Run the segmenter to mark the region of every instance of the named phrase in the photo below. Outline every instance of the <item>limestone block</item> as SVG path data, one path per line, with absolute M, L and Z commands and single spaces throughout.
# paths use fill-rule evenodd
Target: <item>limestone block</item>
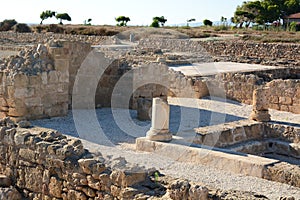
M 63 116 L 67 115 L 68 109 L 68 103 L 61 103 L 63 104 L 59 104 L 53 105 L 49 107 L 44 109 L 45 113 L 44 114 L 51 117 L 59 116 Z
M 35 168 L 25 167 L 25 171 L 24 175 L 25 181 L 24 179 L 25 185 L 25 189 L 31 190 L 31 191 L 35 192 L 42 193 L 42 186 L 41 181 L 43 177 L 43 170 L 40 168 Z
M 101 182 L 100 184 L 99 180 L 95 180 L 91 175 L 88 175 L 86 179 L 87 179 L 88 186 L 93 189 L 97 190 L 101 190 Z
M 9 108 L 10 107 L 6 107 L 2 106 L 0 107 L 0 111 L 4 112 L 8 112 Z
M 287 105 L 291 105 L 292 103 L 292 98 L 288 97 L 279 97 L 279 103 L 282 104 Z
M 57 71 L 64 72 L 68 72 L 69 68 L 69 62 L 71 62 L 67 59 L 55 59 L 55 68 Z
M 36 85 L 40 85 L 42 82 L 41 75 L 30 75 L 29 77 L 28 75 L 29 81 L 29 85 L 33 86 Z
M 270 92 L 269 88 L 261 88 L 254 90 L 253 95 L 253 109 L 256 110 L 268 110 L 268 106 L 269 102 Z
M 300 104 L 294 104 L 294 105 L 289 108 L 289 109 L 292 113 L 299 114 L 300 114 Z
M 21 195 L 16 188 L 12 187 L 8 187 L 10 188 L 0 188 L 0 199 L 3 200 L 19 200 L 23 199 L 21 197 Z
M 111 180 L 109 175 L 107 174 L 100 174 L 99 177 L 99 182 L 101 185 L 101 190 L 104 191 L 110 192 L 111 184 L 112 186 L 112 180 Z
M 82 192 L 81 192 L 74 190 L 69 190 L 67 194 L 67 199 L 71 199 L 82 200 L 86 200 L 88 199 L 84 193 Z
M 43 106 L 33 106 L 35 107 L 31 107 L 26 111 L 28 111 L 28 115 L 34 117 L 38 117 L 43 116 L 43 110 L 44 110 Z M 23 116 L 25 116 L 24 114 Z
M 62 187 L 63 189 L 62 181 L 60 180 L 56 177 L 52 177 L 50 178 L 49 189 L 49 194 L 57 198 L 61 198 L 62 196 Z
M 61 83 L 69 83 L 69 73 L 67 72 L 63 72 L 59 71 L 57 72 L 58 76 L 58 81 Z
M 137 171 L 113 171 L 110 176 L 110 180 L 111 179 L 113 184 L 120 187 L 128 187 L 133 186 L 146 180 L 146 173 L 144 170 L 141 170 Z
M 88 197 L 92 197 L 92 198 L 96 196 L 96 194 L 94 190 L 88 187 L 82 187 L 81 191 Z
M 19 155 L 21 158 L 26 160 L 27 161 L 35 163 L 36 159 L 36 154 L 33 150 L 27 149 L 20 149 L 19 151 Z
M 169 194 L 171 199 L 175 200 L 179 200 L 188 199 L 190 186 L 189 182 L 185 180 L 177 180 L 173 182 L 172 182 L 168 188 Z
M 253 110 L 250 116 L 250 119 L 253 120 L 261 122 L 267 122 L 271 120 L 271 117 L 267 109 L 267 111 L 261 111 Z
M 269 103 L 269 108 L 271 109 L 280 110 L 280 108 L 279 104 L 275 104 L 271 103 L 270 105 Z
M 42 72 L 41 77 L 41 84 L 42 84 L 46 85 L 48 82 L 48 75 L 47 74 L 49 73 L 45 72 Z
M 105 165 L 94 159 L 81 159 L 79 160 L 78 161 L 79 165 L 81 169 L 82 169 L 84 173 L 89 174 L 98 174 L 98 175 L 100 174 L 106 169 Z
M 14 75 L 13 78 L 14 83 L 12 84 L 16 87 L 25 87 L 29 85 L 29 77 L 27 75 L 18 73 L 19 74 Z
M 8 112 L 8 116 L 17 117 L 22 117 L 27 115 L 28 113 L 27 108 L 25 107 L 18 107 L 16 108 L 10 107 Z
M 189 193 L 188 200 L 208 200 L 209 198 L 208 199 L 209 192 L 208 188 L 202 186 L 196 185 L 192 185 L 189 190 Z
M 58 75 L 56 71 L 50 71 L 48 74 L 48 83 L 51 84 L 57 84 L 58 82 Z
M 69 90 L 69 84 L 67 83 L 58 83 L 60 84 L 56 84 L 57 90 L 56 91 L 61 94 L 68 94 Z
M 42 106 L 41 102 L 41 98 L 39 97 L 32 97 L 30 98 L 25 98 L 24 101 L 26 106 L 29 107 Z
M 35 94 L 35 88 L 31 87 L 27 87 L 25 88 L 16 88 L 14 92 L 14 95 L 11 94 L 13 94 L 13 91 L 11 91 L 12 93 L 9 94 L 9 97 L 13 97 L 13 96 L 17 98 L 22 98 L 33 97 Z
M 270 103 L 274 104 L 278 104 L 279 102 L 279 97 L 277 96 L 271 96 L 270 99 Z
M 280 110 L 283 111 L 289 112 L 289 106 L 287 105 L 280 105 Z

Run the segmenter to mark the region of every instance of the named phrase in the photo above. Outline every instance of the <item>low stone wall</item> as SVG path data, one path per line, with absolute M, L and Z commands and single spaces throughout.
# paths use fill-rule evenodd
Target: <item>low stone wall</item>
M 193 143 L 203 145 L 218 147 L 226 147 L 251 140 L 275 139 L 283 141 L 290 143 L 300 144 L 300 128 L 275 124 L 267 123 L 263 123 L 250 120 L 242 120 L 240 121 L 234 122 L 212 126 L 207 127 L 203 127 L 195 129 L 196 135 L 194 139 L 193 138 Z
M 269 108 L 284 111 L 300 114 L 300 80 L 295 80 L 291 79 L 285 80 L 280 79 L 269 82 L 265 85 L 269 88 L 271 96 L 269 98 Z
M 299 66 L 299 62 L 300 58 L 299 54 L 300 44 L 271 43 L 267 43 L 249 42 L 239 40 L 229 41 L 231 40 L 221 41 L 204 41 L 184 39 L 179 40 L 177 39 L 165 39 L 149 38 L 138 41 L 141 46 L 147 47 L 151 46 L 153 48 L 168 49 L 177 52 L 190 52 L 197 55 L 199 61 L 211 60 L 220 61 L 228 61 L 246 63 L 251 63 L 267 65 L 284 66 Z
M 62 199 L 66 200 L 71 199 L 80 199 L 84 200 L 91 199 L 147 199 L 153 197 L 159 198 L 165 195 L 170 195 L 165 197 L 169 199 L 181 199 L 181 195 L 195 199 L 208 199 L 208 188 L 185 181 L 187 186 L 185 191 L 181 191 L 179 181 L 169 180 L 170 188 L 165 180 L 162 186 L 158 181 L 159 177 L 154 179 L 154 173 L 157 170 L 148 170 L 143 167 L 129 164 L 122 158 L 118 158 L 114 160 L 106 160 L 99 154 L 95 155 L 84 149 L 80 140 L 66 137 L 55 131 L 45 129 L 33 128 L 29 129 L 17 128 L 13 122 L 6 118 L 0 121 L 0 174 L 7 176 L 0 179 L 7 183 L 2 182 L 0 187 L 11 185 L 12 187 L 5 189 L 0 189 L 0 196 L 3 195 L 4 199 L 11 199 L 18 200 L 22 198 L 14 188 L 15 186 L 25 199 Z
M 215 76 L 206 78 L 204 82 L 207 85 L 209 94 L 213 96 L 225 97 L 234 100 L 247 104 L 253 104 L 253 92 L 254 90 L 265 86 L 270 88 L 271 95 L 269 98 L 269 108 L 278 110 L 282 111 L 286 111 L 298 114 L 300 113 L 299 108 L 299 93 L 300 89 L 299 82 L 299 69 L 287 68 L 281 68 L 274 70 L 267 70 L 255 72 L 237 73 L 229 73 L 219 74 Z M 296 79 L 289 79 L 294 78 Z
M 66 40 L 75 42 L 77 41 L 90 43 L 96 45 L 100 44 L 101 43 L 106 40 L 110 40 L 110 37 L 102 36 L 97 36 L 77 35 L 66 34 L 46 33 L 25 33 L 5 32 L 0 32 L 0 44 L 7 45 L 24 45 L 33 44 L 31 45 L 43 43 L 41 44 L 43 44 L 48 42 L 52 40 Z

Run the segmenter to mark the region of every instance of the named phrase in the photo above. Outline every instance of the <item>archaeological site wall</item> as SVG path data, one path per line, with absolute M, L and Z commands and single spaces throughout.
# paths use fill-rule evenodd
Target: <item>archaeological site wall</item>
M 64 136 L 56 131 L 44 129 L 44 130 L 35 128 L 31 129 L 19 128 L 8 118 L 0 120 L 0 152 L 1 156 L 0 165 L 0 180 L 1 178 L 0 192 L 8 191 L 0 194 L 3 199 L 9 199 L 20 200 L 22 196 L 27 199 L 50 199 L 48 200 L 62 199 L 66 200 L 73 199 L 79 199 L 83 200 L 92 199 L 125 199 L 146 199 L 152 196 L 160 197 L 166 194 L 167 189 L 171 199 L 178 199 L 182 195 L 195 199 L 208 199 L 208 189 L 199 185 L 190 183 L 185 181 L 187 186 L 184 191 L 180 191 L 180 186 L 172 185 L 172 180 L 169 180 L 171 185 L 167 188 L 154 180 L 154 174 L 157 170 L 150 170 L 140 166 L 130 164 L 123 158 L 107 160 L 100 154 L 94 154 L 85 149 L 81 141 L 77 139 Z M 174 184 L 179 182 L 176 179 Z
M 138 66 L 127 55 L 115 60 L 107 66 L 98 84 L 95 94 L 95 106 L 102 107 L 111 107 L 112 94 L 121 77 L 129 73 L 131 75 L 125 84 L 133 93 L 127 108 L 137 109 L 139 99 L 151 99 L 155 97 L 162 97 L 173 96 L 189 98 L 201 98 L 210 95 L 224 97 L 248 104 L 252 104 L 253 91 L 259 87 L 268 86 L 274 95 L 270 99 L 270 108 L 299 114 L 299 85 L 298 81 L 300 72 L 298 67 L 282 67 L 275 70 L 265 70 L 253 72 L 235 73 L 226 73 L 204 77 L 186 77 L 182 73 L 171 70 L 167 66 L 196 62 L 206 62 L 214 60 L 212 53 L 222 55 L 231 53 L 233 57 L 244 56 L 257 56 L 269 51 L 270 55 L 263 58 L 275 56 L 289 60 L 298 59 L 296 52 L 298 47 L 292 44 L 286 45 L 257 44 L 257 47 L 244 42 L 231 43 L 226 41 L 227 47 L 223 41 L 213 41 L 171 40 L 144 39 L 138 44 L 138 48 L 142 49 L 142 55 L 149 50 L 151 54 L 136 58 L 146 60 L 145 64 Z M 65 115 L 72 104 L 73 88 L 78 71 L 85 58 L 92 50 L 90 43 L 62 40 L 58 41 L 50 40 L 45 47 L 39 46 L 41 52 L 37 52 L 37 46 L 28 46 L 28 51 L 21 50 L 19 54 L 2 60 L 0 66 L 2 71 L 0 76 L 2 85 L 0 92 L 1 100 L 1 115 L 12 117 L 17 120 L 24 118 L 33 119 Z M 19 46 L 1 46 L 2 49 L 11 50 L 19 50 Z M 16 34 L 15 37 L 26 38 L 33 35 Z M 145 67 L 151 63 L 159 65 L 159 68 L 151 67 Z M 41 35 L 37 41 L 43 40 Z M 242 51 L 238 48 L 248 48 Z M 236 53 L 244 51 L 243 55 Z M 59 35 L 55 37 L 64 37 Z

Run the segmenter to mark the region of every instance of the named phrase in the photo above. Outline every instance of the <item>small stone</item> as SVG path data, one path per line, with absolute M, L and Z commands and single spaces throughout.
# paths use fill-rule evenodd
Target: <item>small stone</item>
M 31 123 L 29 121 L 25 120 L 18 122 L 17 124 L 19 128 L 27 128 L 31 127 Z
M 11 186 L 11 182 L 10 178 L 4 175 L 0 175 L 0 187 L 10 187 Z

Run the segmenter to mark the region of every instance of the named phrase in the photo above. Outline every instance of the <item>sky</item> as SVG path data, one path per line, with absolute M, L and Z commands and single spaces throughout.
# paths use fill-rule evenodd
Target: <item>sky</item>
M 1 0 L 0 22 L 6 19 L 14 19 L 20 23 L 32 23 L 36 24 L 40 23 L 40 14 L 42 11 L 49 10 L 55 11 L 59 13 L 67 13 L 71 16 L 72 21 L 66 23 L 78 24 L 82 24 L 84 20 L 91 18 L 94 25 L 101 25 L 106 24 L 115 25 L 115 17 L 123 15 L 130 17 L 131 21 L 127 25 L 150 25 L 154 16 L 165 16 L 168 20 L 166 25 L 173 25 L 185 23 L 187 19 L 195 18 L 197 22 L 201 22 L 205 19 L 208 19 L 212 21 L 220 21 L 220 18 L 223 16 L 229 19 L 232 17 L 237 5 L 241 5 L 244 0 L 152 0 L 148 1 L 138 0 L 83 0 Z M 59 22 L 55 18 L 44 20 L 44 24 L 55 23 Z

